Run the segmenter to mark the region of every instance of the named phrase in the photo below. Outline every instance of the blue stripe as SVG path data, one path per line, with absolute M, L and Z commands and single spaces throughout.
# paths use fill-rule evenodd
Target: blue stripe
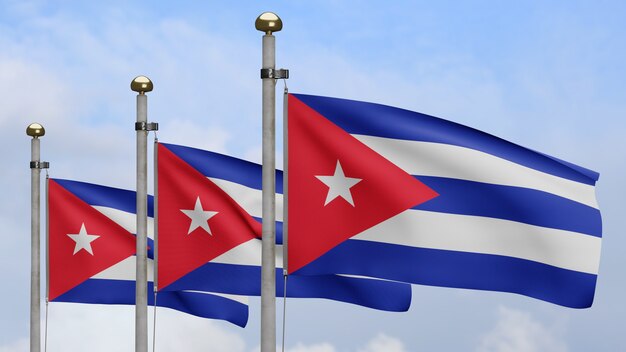
M 479 216 L 509 220 L 539 226 L 569 231 L 601 237 L 602 233 L 601 215 L 599 210 L 577 202 L 548 193 L 531 189 L 497 185 L 454 179 L 424 176 L 418 176 L 417 178 L 437 192 L 439 196 L 414 208 L 418 210 L 423 210 L 444 213 Z
M 147 238 L 148 251 L 147 252 L 147 257 L 151 259 L 154 259 L 154 251 L 155 247 L 154 240 L 150 238 Z
M 242 160 L 228 156 L 212 152 L 179 145 L 160 143 L 204 175 L 208 177 L 232 181 L 251 188 L 258 189 L 262 189 L 262 169 L 258 164 Z M 276 191 L 282 194 L 282 172 L 277 172 L 276 179 Z
M 61 179 L 53 179 L 53 180 L 88 204 L 94 206 L 100 206 L 112 208 L 132 213 L 136 213 L 136 192 L 128 190 L 109 187 L 84 182 Z M 148 195 L 148 216 L 153 218 L 153 197 Z
M 275 221 L 275 228 L 276 244 L 282 244 L 283 242 L 283 222 L 279 221 Z M 262 224 L 262 218 L 254 217 L 253 217 L 256 221 Z
M 157 306 L 170 308 L 200 317 L 207 318 L 225 320 L 242 327 L 246 325 L 248 318 L 248 307 L 243 303 L 220 296 L 194 292 L 159 292 L 157 300 Z M 90 279 L 53 300 L 55 302 L 66 302 L 100 304 L 112 304 L 135 305 L 135 282 L 124 280 Z M 148 294 L 148 305 L 154 305 L 154 295 Z M 153 292 L 153 282 L 148 282 L 148 292 Z
M 449 144 L 478 150 L 546 173 L 591 185 L 595 184 L 599 177 L 598 173 L 525 148 L 489 134 L 460 124 L 423 114 L 393 107 L 371 103 L 326 97 L 298 94 L 291 94 L 295 97 L 349 133 L 399 139 Z
M 410 247 L 366 241 L 350 240 L 341 244 L 312 263 L 299 270 L 297 274 L 307 274 L 334 273 L 370 276 L 416 284 L 507 292 L 520 294 L 572 308 L 583 308 L 590 307 L 593 301 L 597 276 L 559 268 L 536 262 L 503 256 L 440 250 Z M 367 258 L 367 262 L 364 266 L 363 258 Z
M 488 184 L 470 181 L 426 176 L 419 176 L 418 179 L 440 194 L 438 197 L 414 207 L 415 210 L 503 219 L 532 225 L 574 232 L 598 237 L 602 237 L 602 223 L 600 210 L 545 192 L 529 189 Z M 282 244 L 282 232 L 283 226 L 282 222 L 277 222 L 276 229 L 277 244 Z M 255 218 L 259 223 L 262 219 Z
M 478 182 L 426 176 L 419 176 L 418 179 L 439 193 L 438 197 L 414 207 L 415 210 L 503 219 L 532 225 L 569 231 L 598 237 L 602 237 L 602 224 L 600 210 L 545 192 L 530 189 L 487 184 Z M 276 243 L 283 244 L 283 222 L 276 222 Z M 260 218 L 254 218 L 260 222 Z
M 332 275 L 312 276 L 306 276 L 290 275 L 287 282 L 287 291 L 288 297 L 301 298 L 321 298 L 350 303 L 380 310 L 400 312 L 409 310 L 411 297 L 411 287 L 407 284 L 368 279 L 344 277 Z M 179 290 L 190 289 L 253 296 L 261 296 L 261 270 L 260 266 L 239 265 L 215 263 L 207 263 L 168 286 L 165 290 Z M 282 280 L 276 280 L 276 296 L 284 296 Z M 282 269 L 276 269 L 276 277 L 282 277 Z

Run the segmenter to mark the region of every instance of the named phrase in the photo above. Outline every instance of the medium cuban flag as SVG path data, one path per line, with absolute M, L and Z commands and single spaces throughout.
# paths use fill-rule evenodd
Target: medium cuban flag
M 136 259 L 135 255 L 136 197 L 135 192 L 75 181 L 56 179 L 49 179 L 48 184 L 48 202 L 49 232 L 48 237 L 49 267 L 48 299 L 52 302 L 64 302 L 135 305 L 135 281 Z M 160 293 L 157 300 L 157 306 L 170 308 L 201 317 L 225 320 L 242 327 L 246 325 L 248 317 L 247 298 L 195 291 L 173 291 Z M 148 240 L 150 245 L 148 265 L 150 281 L 148 285 L 149 292 L 152 292 L 153 261 L 152 240 Z M 149 304 L 153 304 L 153 294 L 148 294 Z
M 158 288 L 164 291 L 190 289 L 206 291 L 257 296 L 261 294 L 261 166 L 231 157 L 189 147 L 159 143 L 158 149 Z M 349 277 L 336 275 L 302 276 L 289 276 L 287 284 L 287 297 L 322 298 L 350 303 L 386 311 L 407 311 L 410 305 L 411 291 L 410 285 L 374 279 Z M 277 276 L 282 277 L 282 246 L 277 245 Z M 276 296 L 284 296 L 283 283 L 277 279 Z M 277 197 L 277 214 L 282 214 L 282 198 L 280 193 Z M 277 242 L 282 242 L 280 221 L 277 227 Z M 281 188 L 282 174 L 278 173 L 277 187 Z
M 584 308 L 592 305 L 598 272 L 601 246 L 601 220 L 594 189 L 598 173 L 525 148 L 477 130 L 427 115 L 378 104 L 291 93 L 288 97 L 288 170 L 289 209 L 288 268 L 290 273 L 307 274 L 336 273 L 368 276 L 419 284 L 517 293 L 568 307 Z

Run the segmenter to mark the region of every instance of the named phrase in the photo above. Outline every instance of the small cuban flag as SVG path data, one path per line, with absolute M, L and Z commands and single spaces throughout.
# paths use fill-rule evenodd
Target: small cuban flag
M 135 214 L 136 204 L 135 192 L 70 180 L 50 179 L 48 183 L 48 211 L 49 221 L 48 237 L 49 267 L 48 298 L 51 302 L 65 302 L 103 304 L 116 304 L 135 305 L 136 242 L 134 233 L 136 224 Z M 247 297 L 238 297 L 191 290 L 180 290 L 160 293 L 157 300 L 157 306 L 170 308 L 200 317 L 225 320 L 242 327 L 246 325 L 248 317 Z M 153 251 L 150 247 L 148 255 L 149 286 L 148 303 L 154 305 L 153 284 Z M 148 245 L 153 246 L 151 238 Z
M 185 146 L 159 143 L 157 152 L 158 158 L 158 285 L 161 291 L 196 290 L 256 296 L 261 294 L 261 168 L 256 164 L 224 155 Z M 380 310 L 399 312 L 408 310 L 411 299 L 411 288 L 408 284 L 376 279 L 329 274 L 308 276 L 293 275 L 288 278 L 286 293 L 281 279 L 276 281 L 276 295 L 301 298 L 320 298 L 349 303 Z M 281 223 L 277 222 L 276 274 L 279 278 L 283 273 Z M 277 202 L 278 212 L 283 209 L 280 198 Z M 277 172 L 277 180 L 282 180 L 282 173 Z

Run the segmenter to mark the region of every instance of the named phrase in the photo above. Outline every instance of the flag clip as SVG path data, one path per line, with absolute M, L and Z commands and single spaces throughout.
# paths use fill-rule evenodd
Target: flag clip
M 48 169 L 49 167 L 49 162 L 43 161 L 31 161 L 30 164 L 30 168 L 33 169 Z
M 158 131 L 158 123 L 153 122 L 147 123 L 149 122 L 136 122 L 135 125 L 135 130 L 138 131 Z
M 273 79 L 288 79 L 289 77 L 289 70 L 287 69 L 278 69 L 264 68 L 266 69 L 261 69 L 260 73 L 262 73 L 260 75 L 262 79 L 268 78 Z

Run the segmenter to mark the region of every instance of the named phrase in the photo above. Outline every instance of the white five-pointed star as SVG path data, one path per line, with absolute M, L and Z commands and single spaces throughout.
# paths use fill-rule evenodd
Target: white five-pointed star
M 191 219 L 191 223 L 188 231 L 188 235 L 193 231 L 199 227 L 205 230 L 208 234 L 212 235 L 211 229 L 208 224 L 208 220 L 217 214 L 219 212 L 209 211 L 205 211 L 202 207 L 199 196 L 198 196 L 193 210 L 187 210 L 181 209 L 181 211 Z
M 362 179 L 346 177 L 338 159 L 337 161 L 336 168 L 333 176 L 315 176 L 329 188 L 325 202 L 325 206 L 337 197 L 341 197 L 354 207 L 354 202 L 350 190 L 350 188 L 359 183 Z
M 89 254 L 93 255 L 93 251 L 91 246 L 91 242 L 92 242 L 101 236 L 97 235 L 89 235 L 86 230 L 84 222 L 82 223 L 81 228 L 78 234 L 67 234 L 70 238 L 76 242 L 73 254 L 74 256 L 78 252 L 83 249 L 89 253 Z

